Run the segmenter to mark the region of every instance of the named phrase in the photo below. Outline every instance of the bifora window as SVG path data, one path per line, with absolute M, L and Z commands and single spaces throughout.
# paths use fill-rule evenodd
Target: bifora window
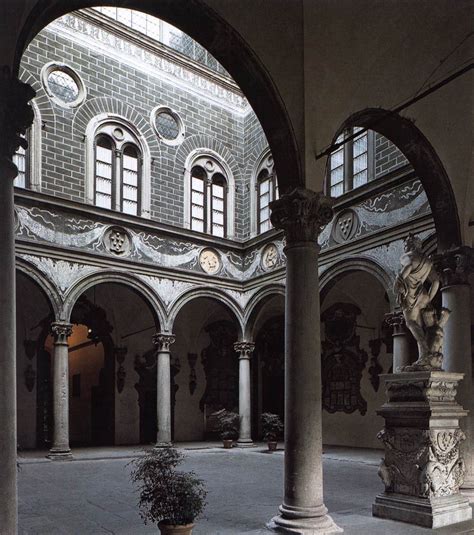
M 203 157 L 195 161 L 192 167 L 190 176 L 191 182 L 191 229 L 196 231 L 208 233 L 220 237 L 226 237 L 227 185 L 227 181 L 222 167 L 216 162 L 207 157 Z
M 271 229 L 272 227 L 270 219 L 270 210 L 269 203 L 279 198 L 278 197 L 278 191 L 277 178 L 274 169 L 274 164 L 273 157 L 269 153 L 262 161 L 257 170 L 257 215 L 258 233 L 262 233 Z
M 337 197 L 351 190 L 364 185 L 374 178 L 374 163 L 373 132 L 369 130 L 368 131 L 358 127 L 354 127 L 346 130 L 336 139 L 336 143 L 340 143 L 351 136 L 356 135 L 353 139 L 348 140 L 342 145 L 332 152 L 329 158 L 329 192 L 332 197 Z
M 95 141 L 95 169 L 94 192 L 94 204 L 99 207 L 118 210 L 131 215 L 140 215 L 140 188 L 142 156 L 134 135 L 121 125 L 105 124 L 97 131 Z

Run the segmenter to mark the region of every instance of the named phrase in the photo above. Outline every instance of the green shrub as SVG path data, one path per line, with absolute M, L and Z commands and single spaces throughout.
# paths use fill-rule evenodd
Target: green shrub
M 141 516 L 145 523 L 162 523 L 174 525 L 183 525 L 192 523 L 205 509 L 207 492 L 204 487 L 203 481 L 196 477 L 195 472 L 186 472 L 175 469 L 184 459 L 184 455 L 174 448 L 165 448 L 150 450 L 144 456 L 134 460 L 130 463 L 133 467 L 130 477 L 132 482 L 137 484 L 140 494 L 138 503 Z
M 262 413 L 261 416 L 262 429 L 263 433 L 263 438 L 265 441 L 272 442 L 277 441 L 279 437 L 282 433 L 284 428 L 283 424 L 279 416 L 275 414 L 269 413 Z

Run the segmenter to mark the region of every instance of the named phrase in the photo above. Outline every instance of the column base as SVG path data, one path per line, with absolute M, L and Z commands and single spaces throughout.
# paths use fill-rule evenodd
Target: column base
M 243 448 L 248 448 L 256 446 L 252 440 L 253 439 L 243 439 L 241 440 L 239 439 L 236 444 L 236 447 Z
M 310 508 L 301 508 L 282 504 L 280 507 L 281 514 L 272 518 L 267 524 L 267 528 L 274 532 L 283 534 L 312 535 L 328 535 L 338 533 L 343 533 L 343 529 L 336 525 L 331 517 L 326 514 L 327 510 L 325 506 Z
M 372 507 L 372 514 L 377 517 L 414 524 L 433 529 L 454 524 L 472 519 L 472 510 L 469 504 L 469 500 L 460 494 L 455 494 L 450 496 L 435 498 L 423 498 L 393 493 L 382 493 L 376 497 L 375 502 Z
M 171 441 L 169 442 L 158 442 L 154 445 L 153 449 L 169 448 L 173 446 L 173 445 Z
M 47 458 L 54 461 L 69 461 L 73 460 L 73 458 L 72 453 L 70 449 L 58 449 L 54 448 L 49 451 L 48 455 L 46 455 Z

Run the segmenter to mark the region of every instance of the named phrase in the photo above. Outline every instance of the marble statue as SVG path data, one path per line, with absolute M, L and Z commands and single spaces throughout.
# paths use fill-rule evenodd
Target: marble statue
M 439 311 L 433 306 L 432 301 L 438 290 L 440 283 L 430 258 L 424 254 L 421 248 L 421 240 L 410 233 L 405 242 L 405 251 L 400 260 L 402 268 L 395 281 L 394 290 L 397 297 L 397 302 L 401 308 L 408 328 L 413 335 L 418 345 L 418 360 L 412 365 L 405 367 L 403 371 L 436 370 L 441 370 L 443 357 L 442 351 L 443 337 L 443 328 L 449 317 L 450 311 L 444 307 Z

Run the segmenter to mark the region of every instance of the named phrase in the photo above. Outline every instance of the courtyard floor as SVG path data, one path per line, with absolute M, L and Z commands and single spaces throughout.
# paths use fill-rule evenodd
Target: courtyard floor
M 75 460 L 67 462 L 50 462 L 39 452 L 25 452 L 20 459 L 19 486 L 19 534 L 70 535 L 108 534 L 133 535 L 157 533 L 157 527 L 144 526 L 137 512 L 137 496 L 129 480 L 129 461 L 142 450 L 135 448 L 84 448 L 74 451 Z M 193 444 L 179 445 L 186 450 L 185 468 L 194 470 L 206 483 L 209 493 L 205 516 L 198 520 L 192 535 L 269 534 L 264 524 L 277 513 L 277 506 L 282 502 L 283 450 L 268 455 L 263 444 L 254 448 L 225 450 L 216 444 Z M 346 535 L 423 535 L 434 533 L 441 535 L 474 533 L 474 521 L 436 530 L 423 529 L 405 524 L 372 518 L 371 507 L 375 495 L 383 489 L 376 472 L 380 456 L 379 451 L 338 448 L 325 448 L 324 460 L 325 503 L 337 524 L 345 529 Z

